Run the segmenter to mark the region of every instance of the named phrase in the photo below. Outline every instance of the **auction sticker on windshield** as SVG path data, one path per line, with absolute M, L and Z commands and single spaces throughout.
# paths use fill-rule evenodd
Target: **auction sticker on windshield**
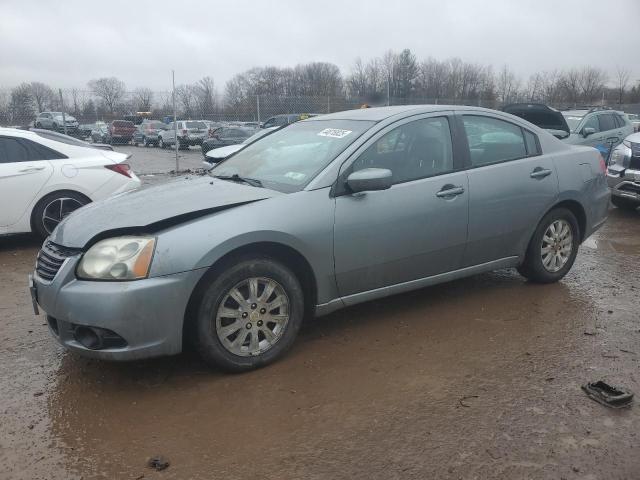
M 322 136 L 334 138 L 343 138 L 353 132 L 349 130 L 331 128 L 327 128 L 318 133 L 319 136 Z

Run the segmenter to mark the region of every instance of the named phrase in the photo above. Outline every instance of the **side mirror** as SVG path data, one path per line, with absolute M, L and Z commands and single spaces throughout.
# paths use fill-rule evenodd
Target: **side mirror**
M 373 191 L 389 189 L 392 185 L 392 174 L 391 170 L 378 168 L 367 168 L 351 173 L 347 178 L 346 182 L 350 189 L 354 193 L 368 191 Z
M 585 138 L 595 133 L 597 133 L 596 132 L 595 128 L 590 127 L 586 127 L 582 130 L 582 134 L 584 138 Z

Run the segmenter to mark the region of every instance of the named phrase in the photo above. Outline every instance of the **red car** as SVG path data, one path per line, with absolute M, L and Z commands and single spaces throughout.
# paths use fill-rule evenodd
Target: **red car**
M 124 120 L 113 120 L 108 126 L 107 143 L 111 144 L 120 143 L 129 143 L 131 140 L 136 130 L 136 127 L 133 122 Z

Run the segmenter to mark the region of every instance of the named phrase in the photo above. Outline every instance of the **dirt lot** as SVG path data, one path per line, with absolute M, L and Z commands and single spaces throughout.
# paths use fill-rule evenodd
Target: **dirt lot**
M 640 393 L 640 321 L 638 317 L 640 238 L 640 214 L 613 210 L 606 226 L 582 247 L 573 271 L 559 284 L 543 286 L 526 284 L 514 271 L 500 271 L 351 308 L 308 324 L 290 355 L 269 368 L 243 375 L 226 375 L 208 370 L 193 354 L 129 364 L 101 363 L 66 354 L 49 335 L 42 316 L 33 316 L 26 288 L 26 274 L 32 269 L 39 242 L 25 236 L 0 239 L 0 478 L 217 479 L 329 479 L 459 478 L 470 479 L 640 479 L 640 402 L 623 411 L 610 410 L 588 399 L 579 388 L 583 382 L 602 378 Z M 172 464 L 160 473 L 145 467 L 148 456 L 164 454 Z

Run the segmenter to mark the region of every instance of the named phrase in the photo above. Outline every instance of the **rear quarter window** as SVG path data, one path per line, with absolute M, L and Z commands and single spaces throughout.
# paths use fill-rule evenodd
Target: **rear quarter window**
M 530 156 L 540 155 L 541 151 L 538 140 L 536 135 L 531 132 L 527 130 L 522 130 L 524 131 L 524 135 L 527 152 L 527 155 Z

